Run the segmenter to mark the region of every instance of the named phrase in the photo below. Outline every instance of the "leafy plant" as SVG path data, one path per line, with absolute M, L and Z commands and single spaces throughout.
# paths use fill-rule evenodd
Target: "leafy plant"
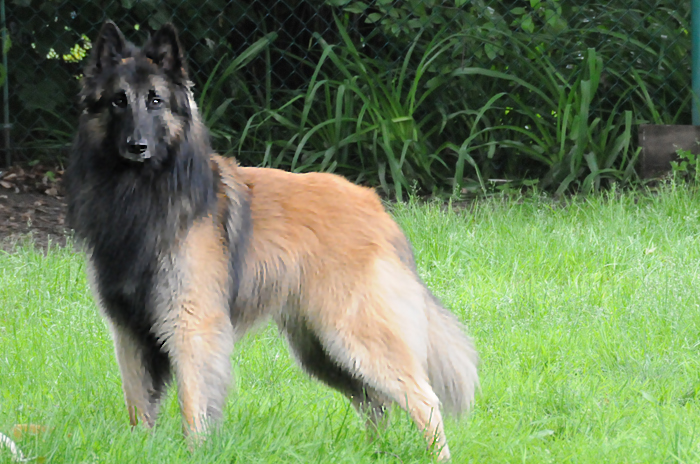
M 264 164 L 299 171 L 314 169 L 331 170 L 341 167 L 361 169 L 365 179 L 378 183 L 387 193 L 391 191 L 399 200 L 414 181 L 429 189 L 436 184 L 436 170 L 433 166 L 436 162 L 449 169 L 435 154 L 430 138 L 440 130 L 438 112 L 422 107 L 436 87 L 422 85 L 426 73 L 433 64 L 451 45 L 452 37 L 431 39 L 422 57 L 414 57 L 415 46 L 421 38 L 420 34 L 408 50 L 400 67 L 388 70 L 383 61 L 371 58 L 359 52 L 343 25 L 336 17 L 336 25 L 342 40 L 341 45 L 331 45 L 320 36 L 316 36 L 323 50 L 305 93 L 296 95 L 277 109 L 265 109 L 251 117 L 241 137 L 239 148 L 243 148 L 259 129 L 270 123 L 280 125 L 289 137 L 285 139 L 266 139 Z M 273 153 L 275 147 L 280 151 Z
M 700 157 L 689 150 L 678 149 L 677 153 L 679 160 L 670 162 L 674 179 L 678 179 L 695 183 L 697 184 L 700 179 L 700 170 L 698 165 L 700 164 Z
M 638 151 L 633 135 L 634 125 L 645 122 L 669 124 L 689 123 L 690 109 L 688 42 L 688 4 L 674 4 L 660 0 L 650 10 L 647 0 L 572 3 L 555 0 L 508 1 L 498 2 L 475 0 L 461 5 L 451 2 L 339 2 L 349 13 L 362 15 L 367 23 L 376 26 L 366 39 L 370 44 L 385 41 L 396 48 L 422 28 L 429 36 L 440 28 L 463 35 L 443 57 L 452 58 L 439 63 L 439 71 L 444 77 L 470 67 L 485 70 L 482 74 L 472 73 L 456 87 L 449 78 L 443 79 L 434 95 L 446 114 L 456 114 L 487 105 L 492 96 L 505 92 L 499 108 L 484 115 L 482 123 L 518 128 L 531 134 L 493 128 L 496 133 L 482 132 L 465 147 L 476 147 L 470 153 L 483 175 L 520 179 L 527 175 L 542 178 L 541 186 L 561 192 L 572 188 L 597 189 L 608 179 L 629 182 L 635 180 L 634 165 Z M 588 75 L 591 48 L 602 66 Z M 548 101 L 520 83 L 525 81 L 548 97 Z M 452 143 L 459 134 L 443 132 L 443 136 Z M 570 120 L 555 120 L 562 115 L 568 105 Z M 585 124 L 592 129 L 587 136 L 581 129 Z M 542 133 L 542 119 L 551 137 Z M 568 151 L 560 154 L 561 145 Z
M 342 24 L 336 21 L 344 43 L 332 46 L 317 36 L 323 52 L 305 93 L 295 95 L 279 108 L 262 110 L 251 117 L 241 135 L 239 149 L 262 141 L 256 138 L 260 129 L 266 134 L 264 164 L 296 171 L 341 169 L 344 174 L 354 170 L 354 177 L 378 184 L 401 200 L 405 190 L 416 182 L 423 191 L 448 190 L 462 192 L 467 184 L 465 167 L 470 166 L 482 193 L 487 191 L 483 163 L 499 152 L 514 158 L 524 156 L 545 167 L 539 187 L 560 194 L 575 186 L 586 192 L 599 189 L 605 179 L 626 183 L 635 178 L 634 168 L 638 150 L 634 148 L 632 134 L 635 119 L 632 110 L 619 111 L 619 103 L 609 112 L 592 109 L 604 69 L 601 57 L 592 49 L 588 49 L 580 66 L 565 75 L 546 56 L 519 42 L 519 49 L 527 51 L 532 61 L 530 82 L 511 74 L 479 67 L 463 67 L 444 73 L 444 54 L 463 38 L 463 34 L 435 37 L 421 56 L 413 57 L 421 36 L 417 36 L 399 67 L 384 69 L 380 60 L 371 58 L 359 52 Z M 455 86 L 466 86 L 481 77 L 511 88 L 510 92 L 495 93 L 481 106 L 471 109 L 464 98 L 444 105 L 445 91 Z M 269 124 L 285 130 L 270 132 Z
M 570 76 L 563 75 L 545 55 L 533 53 L 534 59 L 531 69 L 533 84 L 514 75 L 477 67 L 464 67 L 451 72 L 449 77 L 464 76 L 481 76 L 502 81 L 514 86 L 508 98 L 514 106 L 497 108 L 503 115 L 499 119 L 506 122 L 486 129 L 498 133 L 497 139 L 489 143 L 499 148 L 505 148 L 515 155 L 524 155 L 546 166 L 546 170 L 541 179 L 540 188 L 554 187 L 557 194 L 564 193 L 574 181 L 585 191 L 599 189 L 602 178 L 610 178 L 625 183 L 635 175 L 634 164 L 638 151 L 632 151 L 632 136 L 633 114 L 628 110 L 618 115 L 618 102 L 609 114 L 601 113 L 593 114 L 591 109 L 594 98 L 598 89 L 603 69 L 602 61 L 593 48 L 588 50 L 580 69 Z M 510 120 L 516 120 L 519 124 L 506 123 Z M 492 107 L 493 98 L 485 106 Z M 524 49 L 529 48 L 524 44 L 519 45 Z
M 267 34 L 253 43 L 232 60 L 226 52 L 221 56 L 203 84 L 198 103 L 201 113 L 202 120 L 209 129 L 215 143 L 221 148 L 222 141 L 226 141 L 230 146 L 237 138 L 236 133 L 231 124 L 231 120 L 237 117 L 238 108 L 228 111 L 231 104 L 241 95 L 250 95 L 250 92 L 240 78 L 238 72 L 269 47 L 277 37 L 277 33 L 273 32 Z M 224 65 L 228 60 L 228 64 Z

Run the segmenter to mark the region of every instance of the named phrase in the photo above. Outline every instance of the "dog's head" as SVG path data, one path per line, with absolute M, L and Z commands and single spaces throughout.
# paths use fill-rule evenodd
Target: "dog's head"
M 174 25 L 166 24 L 151 37 L 141 49 L 126 41 L 121 31 L 113 22 L 108 21 L 103 26 L 95 43 L 84 74 L 81 102 L 83 113 L 81 128 L 94 145 L 99 145 L 103 156 L 128 165 L 148 165 L 155 167 L 165 162 L 172 153 L 172 148 L 181 143 L 189 124 L 198 123 L 195 105 L 185 67 L 185 58 Z

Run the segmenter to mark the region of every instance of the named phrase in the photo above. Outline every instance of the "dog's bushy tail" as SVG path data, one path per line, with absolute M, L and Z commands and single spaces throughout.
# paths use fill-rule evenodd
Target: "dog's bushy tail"
M 452 313 L 445 309 L 433 295 L 429 295 L 427 299 L 428 333 L 428 374 L 432 388 L 439 398 L 445 411 L 449 414 L 457 416 L 468 410 L 474 399 L 475 392 L 479 385 L 477 366 L 478 362 L 478 355 L 472 341 L 466 334 L 463 326 Z

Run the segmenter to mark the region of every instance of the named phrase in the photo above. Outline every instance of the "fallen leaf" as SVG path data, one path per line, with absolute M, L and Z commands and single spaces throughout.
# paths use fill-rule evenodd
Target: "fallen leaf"
M 54 187 L 50 188 L 45 191 L 45 194 L 52 196 L 57 196 L 58 194 L 58 190 Z
M 11 435 L 13 439 L 18 441 L 27 436 L 35 436 L 41 433 L 48 431 L 48 427 L 38 424 L 18 424 L 13 427 L 11 431 Z
M 4 177 L 5 180 L 9 180 L 13 179 L 17 177 L 17 174 L 15 173 L 10 173 Z
M 13 184 L 10 183 L 5 181 L 0 181 L 0 186 L 4 187 L 2 188 L 10 189 L 14 187 Z

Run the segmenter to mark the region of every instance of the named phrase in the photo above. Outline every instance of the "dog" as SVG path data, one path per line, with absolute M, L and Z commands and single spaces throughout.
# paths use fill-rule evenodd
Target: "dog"
M 468 410 L 478 386 L 478 357 L 473 344 L 456 318 L 441 305 L 418 276 L 411 246 L 374 191 L 328 173 L 293 174 L 276 169 L 245 167 L 213 153 L 207 131 L 199 116 L 177 31 L 170 23 L 163 26 L 139 48 L 127 41 L 113 21 L 103 25 L 87 63 L 81 83 L 79 125 L 65 178 L 69 224 L 86 255 L 88 279 L 96 302 L 112 334 L 130 423 L 153 427 L 162 395 L 174 376 L 186 437 L 201 437 L 222 415 L 231 376 L 230 359 L 235 342 L 254 326 L 272 317 L 300 365 L 312 376 L 343 393 L 371 425 L 378 425 L 388 406 L 395 402 L 406 409 L 440 459 L 450 459 L 440 407 L 457 414 Z

